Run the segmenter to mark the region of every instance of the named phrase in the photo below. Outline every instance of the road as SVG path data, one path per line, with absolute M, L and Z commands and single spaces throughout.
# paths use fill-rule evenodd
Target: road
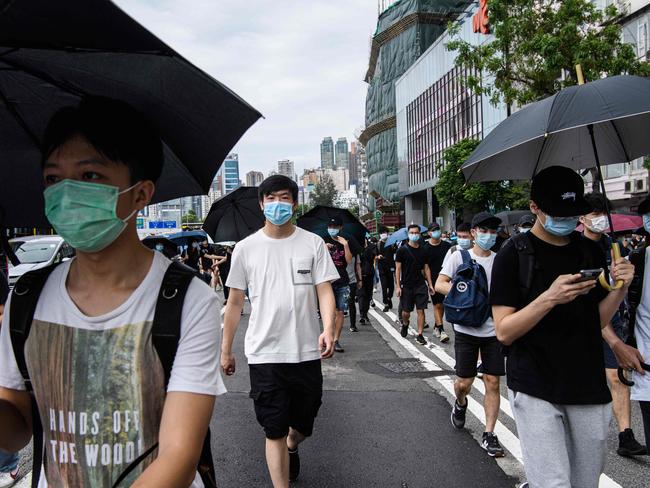
M 413 488 L 444 487 L 507 488 L 516 487 L 525 479 L 516 429 L 503 385 L 501 412 L 496 432 L 507 451 L 506 457 L 496 460 L 489 458 L 478 444 L 485 425 L 482 406 L 483 383 L 478 379 L 471 394 L 466 429 L 459 431 L 454 429 L 449 420 L 453 396 L 453 335 L 446 346 L 430 340 L 426 347 L 416 344 L 412 330 L 406 340 L 399 335 L 394 312 L 383 313 L 378 307 L 370 311 L 371 324 L 359 326 L 359 333 L 349 332 L 347 319 L 341 343 L 347 351 L 323 362 L 324 384 L 323 405 L 316 422 L 314 436 L 301 446 L 302 472 L 296 487 L 382 487 Z M 219 487 L 269 487 L 270 483 L 265 464 L 263 432 L 255 420 L 252 401 L 248 397 L 249 383 L 243 348 L 248 312 L 248 303 L 234 345 L 238 369 L 234 376 L 225 378 L 228 393 L 217 400 L 212 423 L 213 448 Z M 648 488 L 650 484 L 650 457 L 627 459 L 616 455 L 617 431 L 612 421 L 607 464 L 599 488 Z M 636 405 L 633 412 L 633 429 L 642 437 L 640 414 Z M 29 475 L 18 484 L 22 488 L 28 486 Z M 430 309 L 427 314 L 428 323 L 433 323 Z M 28 452 L 22 463 L 30 463 Z

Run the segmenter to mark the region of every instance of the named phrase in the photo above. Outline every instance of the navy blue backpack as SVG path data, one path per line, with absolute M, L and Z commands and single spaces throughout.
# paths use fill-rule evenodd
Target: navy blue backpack
M 470 257 L 468 250 L 460 249 L 463 262 L 457 269 L 451 281 L 451 289 L 443 302 L 446 319 L 453 324 L 470 327 L 481 327 L 491 315 L 491 308 L 489 302 L 488 279 L 483 267 Z

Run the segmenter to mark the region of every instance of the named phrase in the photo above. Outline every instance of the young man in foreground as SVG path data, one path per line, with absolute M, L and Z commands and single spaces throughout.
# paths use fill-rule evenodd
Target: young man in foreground
M 266 220 L 264 228 L 240 242 L 234 250 L 230 272 L 227 283 L 231 290 L 224 318 L 221 365 L 226 375 L 235 374 L 235 358 L 232 352 L 232 345 L 243 307 L 245 290 L 249 290 L 251 313 L 246 334 L 245 351 L 250 368 L 251 397 L 254 401 L 256 416 L 266 435 L 266 460 L 274 488 L 287 488 L 290 480 L 297 479 L 300 469 L 298 445 L 312 434 L 314 421 L 321 404 L 322 388 L 321 360 L 332 355 L 334 346 L 335 300 L 331 283 L 341 278 L 321 237 L 292 225 L 291 219 L 298 200 L 298 188 L 295 181 L 277 174 L 266 179 L 259 187 L 259 198 Z M 317 314 L 319 304 L 324 329 L 321 334 Z

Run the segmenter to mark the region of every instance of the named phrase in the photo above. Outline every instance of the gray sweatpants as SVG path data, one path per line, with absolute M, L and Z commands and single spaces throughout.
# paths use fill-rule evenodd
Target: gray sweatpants
M 530 488 L 598 488 L 600 474 L 603 472 L 606 456 L 606 441 L 611 415 L 611 404 L 595 405 L 564 405 L 554 404 L 526 394 L 509 390 L 509 397 L 516 423 L 522 450 L 525 471 Z

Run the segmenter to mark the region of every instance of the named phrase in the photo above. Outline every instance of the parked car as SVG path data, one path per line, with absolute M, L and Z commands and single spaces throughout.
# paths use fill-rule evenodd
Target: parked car
M 68 260 L 74 256 L 74 249 L 59 236 L 30 236 L 26 237 L 13 239 L 9 241 L 11 246 L 20 262 L 18 266 L 9 265 L 8 276 L 10 289 L 12 288 L 20 277 L 25 273 L 29 271 L 42 268 Z

